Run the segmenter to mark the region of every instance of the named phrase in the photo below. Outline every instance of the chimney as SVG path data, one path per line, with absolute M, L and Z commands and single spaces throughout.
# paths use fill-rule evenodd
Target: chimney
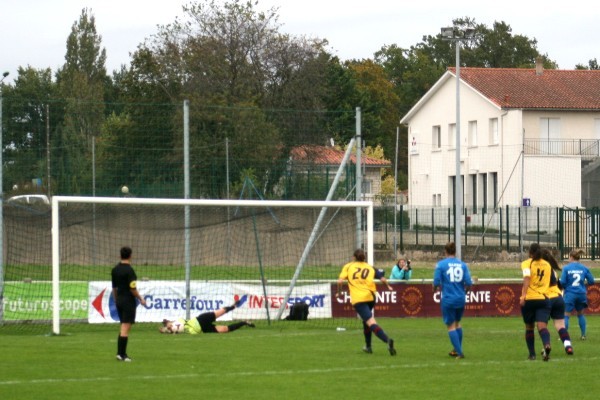
M 539 76 L 543 75 L 543 58 L 540 56 L 539 55 L 536 59 L 535 68 L 536 75 Z

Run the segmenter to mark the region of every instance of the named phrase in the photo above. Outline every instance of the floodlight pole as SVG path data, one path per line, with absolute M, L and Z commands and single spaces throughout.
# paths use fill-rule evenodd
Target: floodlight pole
M 456 258 L 462 259 L 461 250 L 461 220 L 463 208 L 463 189 L 460 165 L 460 152 L 461 144 L 460 121 L 460 45 L 462 41 L 466 41 L 472 39 L 474 33 L 474 29 L 469 29 L 461 30 L 453 27 L 441 28 L 442 39 L 455 42 L 455 46 L 456 52 L 455 56 L 456 66 L 456 116 L 455 161 L 455 202 L 455 236 Z
M 4 321 L 4 269 L 3 265 L 4 255 L 3 230 L 3 174 L 3 139 L 2 126 L 3 128 L 2 117 L 3 102 L 2 95 L 2 84 L 4 80 L 9 74 L 8 72 L 4 72 L 0 81 L 0 325 L 2 325 Z

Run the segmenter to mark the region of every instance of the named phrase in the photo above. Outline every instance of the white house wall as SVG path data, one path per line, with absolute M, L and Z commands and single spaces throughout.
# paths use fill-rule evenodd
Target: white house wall
M 502 110 L 467 85 L 462 84 L 460 92 L 461 110 L 460 134 L 461 138 L 461 160 L 460 167 L 463 178 L 464 206 L 468 208 L 473 206 L 473 175 L 478 183 L 476 200 L 478 209 L 483 206 L 481 183 L 483 174 L 487 177 L 488 186 L 487 207 L 493 207 L 491 173 L 497 173 L 497 206 L 519 206 L 524 198 L 530 199 L 532 206 L 581 206 L 581 163 L 579 157 L 541 157 L 525 156 L 525 165 L 520 165 L 523 148 L 523 137 L 538 139 L 540 130 L 540 119 L 560 115 L 563 138 L 593 138 L 594 115 L 600 119 L 599 113 L 576 113 L 572 112 L 554 113 L 534 112 L 519 110 Z M 449 126 L 455 122 L 456 84 L 455 79 L 448 79 L 410 119 L 408 140 L 409 158 L 409 205 L 414 206 L 448 206 L 453 205 L 451 180 L 456 170 L 455 144 L 449 142 Z M 499 144 L 490 143 L 490 122 L 491 118 L 498 118 Z M 477 121 L 477 146 L 468 146 L 469 121 Z M 440 148 L 433 149 L 432 128 L 439 125 L 441 132 Z
M 454 124 L 456 115 L 455 102 L 455 79 L 449 79 L 441 86 L 435 96 L 431 97 L 414 116 L 410 121 L 408 138 L 409 158 L 409 182 L 410 204 L 416 206 L 433 206 L 434 196 L 440 194 L 441 204 L 434 205 L 447 206 L 453 204 L 451 182 L 450 177 L 454 176 L 456 171 L 456 162 L 455 143 L 450 143 L 449 136 L 450 125 Z M 497 172 L 500 185 L 502 162 L 500 145 L 489 145 L 489 118 L 499 118 L 499 135 L 502 135 L 501 110 L 469 87 L 463 84 L 461 88 L 461 122 L 460 126 L 461 146 L 461 175 L 482 174 L 489 172 Z M 478 138 L 477 146 L 469 147 L 468 142 L 469 121 L 477 121 Z M 439 150 L 432 150 L 432 130 L 434 126 L 441 126 L 441 144 Z M 469 182 L 465 180 L 465 204 L 470 204 Z
M 581 202 L 581 163 L 579 158 L 569 157 L 560 158 L 549 156 L 525 156 L 524 173 L 523 197 L 531 199 L 531 206 L 537 207 L 550 206 L 558 206 L 579 207 Z
M 560 121 L 560 139 L 600 139 L 594 134 L 595 126 L 595 119 L 600 119 L 600 113 L 596 112 L 579 112 L 557 111 L 529 111 L 524 113 L 523 122 L 523 126 L 525 133 L 525 137 L 529 139 L 538 139 L 540 136 L 540 122 L 542 118 L 558 118 Z

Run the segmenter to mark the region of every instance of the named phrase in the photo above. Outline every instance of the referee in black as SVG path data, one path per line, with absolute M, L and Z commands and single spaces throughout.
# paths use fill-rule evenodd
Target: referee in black
M 147 303 L 137 290 L 137 277 L 135 272 L 131 265 L 132 248 L 126 246 L 121 248 L 120 252 L 121 260 L 112 270 L 111 274 L 112 278 L 112 293 L 116 306 L 120 322 L 120 331 L 118 339 L 118 349 L 116 357 L 117 361 L 132 362 L 131 358 L 127 354 L 128 335 L 132 325 L 135 323 L 137 302 L 136 304 L 136 298 L 144 307 Z

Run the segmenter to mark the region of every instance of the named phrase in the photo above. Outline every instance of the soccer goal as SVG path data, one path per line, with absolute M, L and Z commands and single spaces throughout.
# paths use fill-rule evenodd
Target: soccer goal
M 14 275 L 16 283 L 6 282 L 5 304 L 11 304 L 12 288 L 19 288 L 18 297 L 28 305 L 15 314 L 4 306 L 4 320 L 52 322 L 52 333 L 59 334 L 62 323 L 116 323 L 118 319 L 111 293 L 111 269 L 119 260 L 120 248 L 127 245 L 133 249 L 132 263 L 138 278 L 138 288 L 148 305 L 138 307 L 137 322 L 160 322 L 164 318 L 192 317 L 240 301 L 240 307 L 225 315 L 225 319 L 265 321 L 269 323 L 284 321 L 294 303 L 303 302 L 309 305 L 309 320 L 334 325 L 333 319 L 356 315 L 348 307 L 335 299 L 335 281 L 342 265 L 349 261 L 355 248 L 362 247 L 367 251 L 368 261 L 373 265 L 373 206 L 371 201 L 275 201 L 253 200 L 201 200 L 77 197 L 55 196 L 52 200 L 51 223 L 51 268 L 30 262 L 35 258 L 25 252 L 20 263 L 31 269 Z

